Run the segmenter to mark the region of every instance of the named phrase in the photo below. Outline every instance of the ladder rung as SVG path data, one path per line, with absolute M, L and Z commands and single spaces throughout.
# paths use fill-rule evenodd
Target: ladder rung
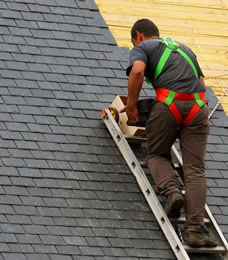
M 182 217 L 178 218 L 169 218 L 170 221 L 173 222 L 181 224 L 185 223 L 186 219 L 185 217 Z M 210 219 L 206 218 L 204 218 L 204 223 L 207 225 L 211 224 L 211 223 Z
M 182 166 L 178 164 L 174 164 L 173 167 L 174 170 L 181 170 L 182 168 Z M 146 161 L 139 161 L 139 162 L 141 166 L 141 167 L 146 168 L 147 168 L 147 164 Z
M 130 143 L 143 143 L 147 141 L 147 138 L 146 137 L 136 136 L 131 136 L 125 135 L 126 140 Z
M 139 161 L 139 165 L 140 164 L 142 168 L 147 168 L 147 164 L 146 161 Z
M 174 169 L 182 169 L 182 166 L 180 164 L 176 163 L 174 163 L 173 166 Z
M 189 253 L 225 253 L 227 252 L 225 247 L 221 246 L 211 247 L 206 247 L 194 248 L 187 245 L 183 245 L 185 250 Z

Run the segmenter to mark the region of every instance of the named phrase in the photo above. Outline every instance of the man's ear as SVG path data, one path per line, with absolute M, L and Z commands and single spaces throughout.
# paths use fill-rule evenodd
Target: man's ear
M 136 30 L 136 34 L 138 41 L 140 39 L 141 35 L 141 33 L 137 31 Z
M 144 36 L 143 33 L 141 33 L 137 31 L 136 32 L 136 33 L 138 40 L 140 43 L 144 40 Z

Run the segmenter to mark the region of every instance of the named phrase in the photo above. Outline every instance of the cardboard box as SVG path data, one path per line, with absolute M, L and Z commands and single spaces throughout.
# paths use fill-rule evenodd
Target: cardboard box
M 119 126 L 123 134 L 130 136 L 146 136 L 146 131 L 144 127 L 142 127 L 128 126 L 126 122 L 128 120 L 126 112 L 122 113 L 119 113 Z M 122 108 L 124 108 L 127 103 L 127 99 L 128 97 L 124 95 L 117 95 L 115 99 L 113 101 L 111 105 L 111 107 L 115 107 L 119 112 Z

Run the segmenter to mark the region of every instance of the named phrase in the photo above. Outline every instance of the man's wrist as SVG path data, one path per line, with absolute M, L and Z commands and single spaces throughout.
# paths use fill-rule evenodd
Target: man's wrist
M 137 107 L 137 102 L 135 103 L 127 103 L 127 108 L 129 109 L 133 109 Z

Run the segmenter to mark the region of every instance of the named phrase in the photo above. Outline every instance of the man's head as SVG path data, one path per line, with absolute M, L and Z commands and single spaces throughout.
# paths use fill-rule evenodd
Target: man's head
M 157 27 L 153 22 L 148 19 L 141 19 L 137 21 L 136 21 L 131 30 L 131 39 L 134 46 L 136 46 L 145 40 L 149 38 L 155 37 L 159 37 L 159 31 Z

